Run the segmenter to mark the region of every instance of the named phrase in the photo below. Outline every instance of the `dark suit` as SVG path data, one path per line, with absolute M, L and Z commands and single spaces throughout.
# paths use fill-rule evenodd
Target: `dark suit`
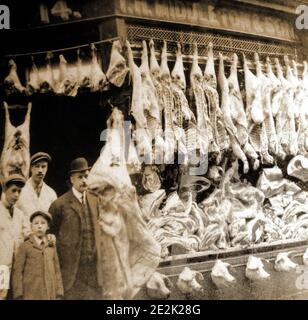
M 69 291 L 75 284 L 76 278 L 78 274 L 81 251 L 82 239 L 82 221 L 81 217 L 82 211 L 82 206 L 71 190 L 70 190 L 52 203 L 49 211 L 53 218 L 50 229 L 51 233 L 55 234 L 57 239 L 57 247 L 61 269 L 64 288 L 65 293 Z M 86 197 L 95 230 L 98 226 L 97 222 L 97 198 L 88 193 L 87 193 Z M 97 237 L 97 232 L 93 230 L 94 232 L 96 246 L 98 247 L 99 243 Z M 101 285 L 99 279 L 97 274 L 98 286 Z M 99 270 L 99 266 L 96 265 L 95 271 Z

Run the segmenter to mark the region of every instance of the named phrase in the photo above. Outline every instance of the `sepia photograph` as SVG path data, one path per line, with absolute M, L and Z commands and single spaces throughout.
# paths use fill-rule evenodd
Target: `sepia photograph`
M 68 0 L 0 1 L 0 300 L 82 300 L 133 301 L 131 306 L 112 303 L 103 311 L 107 315 L 128 315 L 141 318 L 149 315 L 201 314 L 202 300 L 308 300 L 308 1 L 292 0 Z M 142 301 L 151 302 L 147 310 L 137 305 Z

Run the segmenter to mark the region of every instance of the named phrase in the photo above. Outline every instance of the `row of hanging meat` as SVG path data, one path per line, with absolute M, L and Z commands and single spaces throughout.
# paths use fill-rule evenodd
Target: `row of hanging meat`
M 219 53 L 219 72 L 216 78 L 212 43 L 208 45 L 207 63 L 203 72 L 198 64 L 198 49 L 195 43 L 190 75 L 190 92 L 193 99 L 189 99 L 186 95 L 187 90 L 180 43 L 177 47 L 175 64 L 171 73 L 168 66 L 167 45 L 165 41 L 162 48 L 159 65 L 157 59 L 153 41 L 149 41 L 150 55 L 148 55 L 147 43 L 143 40 L 142 47 L 141 66 L 136 66 L 130 44 L 126 41 L 127 59 L 123 57 L 121 44 L 118 40 L 113 43 L 109 66 L 105 76 L 98 62 L 95 46 L 91 46 L 92 63 L 85 64 L 81 61 L 79 53 L 76 65 L 68 65 L 63 55 L 58 56 L 60 61 L 57 71 L 52 67 L 49 59 L 45 68 L 38 70 L 34 63 L 30 72 L 27 87 L 28 92 L 54 92 L 74 96 L 83 88 L 87 88 L 91 91 L 103 90 L 110 83 L 121 88 L 129 69 L 133 84 L 133 88 L 130 111 L 135 121 L 135 138 L 138 154 L 147 157 L 147 163 L 157 163 L 157 156 L 162 157 L 164 163 L 171 161 L 175 152 L 182 154 L 185 164 L 189 163 L 189 155 L 197 150 L 201 155 L 216 154 L 216 162 L 220 163 L 224 151 L 231 149 L 236 158 L 242 160 L 245 174 L 249 169 L 249 161 L 253 169 L 257 169 L 261 163 L 273 164 L 277 158 L 283 159 L 288 155 L 305 154 L 308 150 L 308 129 L 307 125 L 308 107 L 308 81 L 307 62 L 303 63 L 304 67 L 301 76 L 299 76 L 296 62 L 285 57 L 285 74 L 277 57 L 272 61 L 267 57 L 264 69 L 256 52 L 255 57 L 256 75 L 249 69 L 247 61 L 243 54 L 244 79 L 245 91 L 241 92 L 238 77 L 238 56 L 234 53 L 229 78 L 226 77 L 223 54 Z M 22 91 L 26 90 L 19 81 L 15 62 L 10 60 L 10 72 L 4 82 L 7 91 Z
M 53 53 L 48 52 L 46 58 L 46 65 L 42 67 L 38 68 L 32 56 L 32 65 L 28 76 L 28 80 L 26 86 L 22 85 L 17 72 L 17 66 L 14 60 L 9 60 L 9 73 L 4 80 L 4 88 L 7 95 L 14 93 L 26 93 L 30 95 L 37 92 L 44 93 L 51 93 L 75 97 L 79 92 L 94 92 L 106 90 L 109 82 L 118 87 L 121 87 L 129 70 L 126 66 L 126 62 L 124 58 L 120 53 L 121 45 L 119 41 L 114 41 L 112 51 L 110 63 L 106 75 L 102 70 L 98 59 L 97 50 L 94 44 L 91 44 L 91 61 L 81 60 L 81 53 L 79 48 L 77 51 L 77 62 L 74 64 L 68 64 L 63 54 L 59 54 L 57 66 L 52 64 Z

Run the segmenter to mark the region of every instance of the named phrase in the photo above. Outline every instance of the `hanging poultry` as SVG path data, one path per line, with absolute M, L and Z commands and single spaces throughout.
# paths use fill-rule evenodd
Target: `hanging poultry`
M 77 75 L 78 89 L 78 93 L 86 92 L 90 92 L 92 88 L 91 77 L 90 73 L 90 69 L 88 65 L 82 63 L 80 49 L 78 49 L 77 52 L 77 64 L 76 69 Z
M 9 95 L 15 93 L 21 93 L 25 91 L 25 88 L 21 83 L 18 76 L 17 71 L 17 66 L 14 60 L 10 59 L 8 63 L 9 69 L 10 69 L 9 73 L 4 80 L 4 88 L 6 95 Z
M 122 87 L 129 69 L 126 65 L 126 61 L 124 57 L 123 57 L 121 53 L 122 51 L 122 46 L 120 41 L 118 40 L 117 40 L 113 42 L 111 51 L 111 55 L 109 64 L 108 69 L 106 73 L 106 76 L 109 82 L 117 87 Z
M 32 62 L 32 66 L 30 71 L 29 74 L 29 80 L 27 84 L 27 90 L 29 94 L 33 94 L 39 91 L 40 82 L 40 75 L 36 65 L 34 61 L 34 57 L 32 56 L 31 58 Z
M 78 87 L 76 75 L 75 75 L 71 72 L 68 71 L 67 62 L 64 56 L 62 54 L 58 56 L 60 61 L 59 66 L 59 75 L 58 84 L 56 89 L 56 93 L 61 94 L 62 94 L 69 96 L 75 96 L 77 95 Z
M 24 123 L 16 127 L 11 124 L 9 111 L 8 104 L 4 101 L 5 117 L 5 125 L 4 144 L 1 156 L 1 173 L 4 178 L 14 173 L 18 173 L 22 175 L 27 179 L 29 174 L 30 164 L 30 117 L 32 106 L 31 102 L 28 105 L 27 112 L 25 118 Z
M 91 47 L 91 54 L 92 58 L 91 63 L 90 77 L 92 86 L 92 90 L 93 92 L 100 91 L 104 90 L 107 84 L 107 79 L 98 62 L 97 55 L 97 50 L 94 44 L 92 42 Z
M 51 64 L 52 55 L 53 56 L 51 52 L 48 52 L 46 56 L 46 67 L 42 71 L 40 74 L 40 81 L 41 79 L 40 86 L 40 92 L 43 93 L 48 93 L 55 92 L 55 84 L 54 73 Z

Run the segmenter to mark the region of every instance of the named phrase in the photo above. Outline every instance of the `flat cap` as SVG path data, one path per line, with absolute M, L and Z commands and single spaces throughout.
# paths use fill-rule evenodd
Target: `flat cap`
M 32 156 L 30 160 L 30 164 L 32 165 L 38 162 L 39 161 L 46 160 L 44 161 L 51 162 L 51 157 L 48 153 L 42 152 L 38 152 L 33 155 Z
M 18 174 L 12 174 L 10 175 L 4 179 L 3 183 L 4 184 L 2 185 L 6 187 L 8 184 L 12 183 L 16 183 L 22 185 L 22 187 L 25 185 L 26 181 L 24 177 L 22 175 Z
M 52 217 L 50 213 L 46 211 L 40 211 L 42 210 L 38 211 L 37 211 L 32 214 L 31 214 L 30 218 L 30 222 L 32 222 L 35 217 L 40 216 L 44 217 L 48 222 L 49 224 L 52 220 Z

